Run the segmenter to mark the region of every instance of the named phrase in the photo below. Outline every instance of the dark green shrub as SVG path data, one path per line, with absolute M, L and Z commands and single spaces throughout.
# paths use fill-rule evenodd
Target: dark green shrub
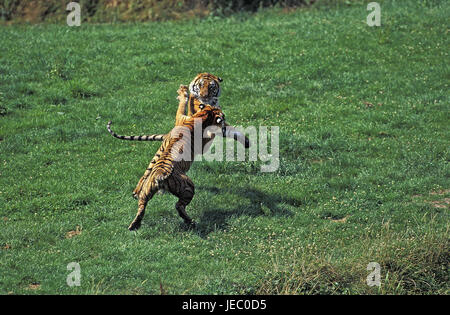
M 228 15 L 235 12 L 244 11 L 254 12 L 261 8 L 274 6 L 283 7 L 294 7 L 312 4 L 316 0 L 142 0 L 138 1 L 126 0 L 73 0 L 81 4 L 82 16 L 83 21 L 103 22 L 160 20 L 177 19 L 184 19 L 196 17 L 204 17 L 210 15 Z M 69 1 L 61 0 L 0 0 L 0 20 L 11 22 L 64 22 L 67 16 L 66 7 Z

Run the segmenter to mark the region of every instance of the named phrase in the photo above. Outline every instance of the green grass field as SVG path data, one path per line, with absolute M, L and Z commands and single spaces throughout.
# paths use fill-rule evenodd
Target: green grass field
M 0 27 L 0 294 L 286 294 L 449 294 L 449 78 L 448 1 L 380 1 L 382 12 L 381 27 L 368 27 L 366 4 L 327 6 L 293 11 L 267 10 L 254 14 L 202 20 L 137 24 L 83 24 L 78 29 L 62 25 L 21 25 Z M 195 229 L 186 229 L 175 209 L 175 196 L 157 194 L 150 203 L 140 231 L 130 232 L 126 228 L 136 214 L 137 204 L 131 193 L 160 144 L 118 141 L 107 133 L 106 124 L 111 118 L 115 131 L 124 134 L 165 133 L 172 128 L 177 105 L 176 90 L 181 83 L 186 84 L 198 73 L 205 70 L 223 77 L 221 103 L 230 124 L 246 126 L 280 126 L 280 167 L 275 173 L 260 173 L 261 162 L 197 162 L 188 173 L 196 185 L 196 194 L 186 212 L 198 223 Z M 79 262 L 81 269 L 81 286 L 69 287 L 66 283 L 69 262 Z M 366 285 L 370 261 L 381 265 L 381 287 Z

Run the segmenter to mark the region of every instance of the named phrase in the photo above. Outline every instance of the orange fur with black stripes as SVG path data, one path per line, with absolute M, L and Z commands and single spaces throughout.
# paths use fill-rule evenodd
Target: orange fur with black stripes
M 111 126 L 112 122 L 110 120 L 107 125 L 107 129 L 111 135 L 117 138 L 122 140 L 137 141 L 163 141 L 165 136 L 166 135 L 160 134 L 149 135 L 141 136 L 127 136 L 119 135 L 113 131 L 111 130 Z
M 178 91 L 178 98 L 181 103 L 185 99 L 187 107 L 187 116 L 191 116 L 198 111 L 201 104 L 207 104 L 219 108 L 219 97 L 221 93 L 221 89 L 220 84 L 223 80 L 219 77 L 209 73 L 200 73 L 190 82 L 188 90 L 185 85 L 180 85 L 180 89 Z M 226 124 L 227 130 L 226 137 L 234 138 L 236 140 L 240 142 L 247 148 L 251 145 L 247 137 L 228 124 Z M 177 121 L 181 116 L 178 115 L 184 115 L 184 111 L 177 113 Z
M 218 82 L 222 82 L 222 79 L 211 74 L 205 73 L 201 73 L 190 83 L 189 88 L 181 84 L 177 92 L 178 93 L 179 107 L 176 116 L 176 124 L 180 123 L 185 117 L 190 117 L 198 111 L 200 110 L 200 106 L 207 104 L 220 109 L 218 97 L 220 94 L 220 87 Z M 240 142 L 247 148 L 251 145 L 247 137 L 238 131 L 232 126 L 226 123 L 227 132 L 224 136 L 232 138 Z M 185 115 L 186 108 L 187 106 L 187 115 Z
M 188 109 L 187 116 L 191 116 L 196 113 L 199 109 L 199 104 L 207 104 L 216 107 L 220 108 L 219 103 L 219 97 L 221 93 L 221 89 L 220 84 L 223 80 L 219 77 L 209 73 L 200 73 L 190 82 L 189 86 L 188 105 Z
M 195 115 L 200 109 L 200 106 L 205 106 L 200 100 L 208 100 L 207 93 L 209 93 L 209 100 L 216 105 L 215 106 L 208 104 L 216 108 L 221 109 L 218 105 L 218 100 L 213 98 L 220 96 L 220 88 L 219 91 L 215 88 L 210 88 L 210 86 L 216 87 L 219 85 L 212 85 L 212 81 L 216 80 L 218 83 L 222 79 L 209 74 L 199 74 L 191 83 L 189 88 L 182 84 L 177 91 L 178 95 L 177 98 L 179 102 L 177 113 L 176 112 L 175 126 L 181 126 L 185 120 L 192 117 L 192 111 Z M 232 138 L 242 143 L 247 148 L 251 145 L 247 137 L 225 122 L 226 133 L 223 136 Z M 149 174 L 147 171 L 139 181 L 136 187 L 133 191 L 133 197 L 136 199 L 143 184 Z M 147 137 L 152 140 L 156 137 L 163 139 L 164 135 L 153 135 Z M 205 81 L 202 82 L 209 82 L 209 84 L 203 85 L 199 81 L 202 77 Z M 193 90 L 196 94 L 189 93 L 189 89 Z M 186 116 L 186 108 L 188 108 L 188 113 Z M 192 88 L 192 86 L 198 86 L 198 88 Z M 198 95 L 201 97 L 194 97 Z
M 192 164 L 195 155 L 207 151 L 215 134 L 214 132 L 205 132 L 205 129 L 212 126 L 222 129 L 223 134 L 225 131 L 225 117 L 220 109 L 209 105 L 199 107 L 200 110 L 191 117 L 185 116 L 179 116 L 180 119 L 170 133 L 165 137 L 161 146 L 150 163 L 143 177 L 141 178 L 142 182 L 139 189 L 136 193 L 138 198 L 138 211 L 136 217 L 129 226 L 129 230 L 135 230 L 139 228 L 148 202 L 154 195 L 157 192 L 162 189 L 169 192 L 178 197 L 178 201 L 175 206 L 179 214 L 187 224 L 191 224 L 192 220 L 187 214 L 185 210 L 186 206 L 190 203 L 194 195 L 195 191 L 193 182 L 186 174 Z M 196 152 L 194 145 L 194 128 L 201 128 L 201 135 L 207 137 L 202 137 L 201 152 Z
M 175 120 L 175 126 L 180 126 L 187 119 L 199 111 L 201 105 L 207 104 L 220 109 L 218 96 L 219 97 L 221 93 L 220 83 L 223 80 L 219 77 L 208 73 L 200 73 L 190 82 L 189 87 L 185 85 L 181 85 L 177 91 L 179 104 Z M 116 134 L 115 132 L 111 130 L 111 122 L 109 122 L 107 126 L 109 132 L 116 138 L 124 140 L 147 141 L 163 141 L 167 135 L 162 134 L 135 136 L 125 136 Z M 225 123 L 226 131 L 224 136 L 227 137 L 232 138 L 241 143 L 246 149 L 251 145 L 248 138 L 233 127 Z M 133 192 L 133 197 L 137 198 L 144 182 L 147 178 L 150 172 L 146 172 L 141 178 Z
M 185 118 L 191 116 L 197 112 L 201 104 L 208 105 L 219 108 L 219 98 L 221 91 L 220 86 L 221 78 L 208 73 L 200 73 L 192 80 L 189 86 L 181 85 L 178 91 L 179 108 L 176 115 L 175 121 L 175 125 L 181 124 Z M 125 136 L 116 134 L 115 132 L 111 130 L 111 121 L 107 124 L 107 128 L 111 135 L 121 140 L 140 141 L 164 141 L 164 134 L 145 135 L 137 136 Z M 243 144 L 246 145 L 244 138 Z M 186 108 L 187 109 L 187 117 L 186 115 Z
M 182 122 L 186 117 L 190 117 L 198 111 L 201 104 L 207 104 L 219 108 L 219 97 L 221 93 L 220 83 L 223 80 L 219 77 L 208 73 L 200 73 L 192 80 L 189 86 L 181 85 L 178 91 L 179 109 L 176 115 L 176 125 Z M 118 139 L 136 141 L 163 141 L 165 135 L 161 134 L 134 136 L 125 136 L 116 134 L 110 127 L 112 122 L 109 122 L 107 127 L 109 132 Z M 247 148 L 251 145 L 247 137 L 228 124 L 226 124 L 227 130 L 226 137 L 232 138 L 241 143 Z

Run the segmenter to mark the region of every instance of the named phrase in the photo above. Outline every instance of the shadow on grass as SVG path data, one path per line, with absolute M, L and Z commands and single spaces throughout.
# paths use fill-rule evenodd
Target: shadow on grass
M 225 230 L 228 226 L 227 222 L 231 217 L 248 216 L 254 217 L 261 216 L 283 216 L 288 217 L 293 215 L 292 212 L 281 206 L 280 203 L 287 203 L 293 206 L 297 207 L 301 204 L 300 200 L 273 195 L 269 195 L 259 190 L 251 188 L 244 188 L 238 187 L 225 189 L 214 187 L 200 187 L 197 189 L 208 191 L 214 194 L 222 194 L 227 193 L 233 195 L 235 198 L 246 199 L 250 200 L 250 205 L 237 207 L 231 210 L 221 208 L 219 204 L 217 207 L 212 205 L 203 211 L 196 225 L 193 229 L 201 238 L 206 238 L 209 233 L 219 230 Z M 182 229 L 187 230 L 190 228 L 182 223 Z

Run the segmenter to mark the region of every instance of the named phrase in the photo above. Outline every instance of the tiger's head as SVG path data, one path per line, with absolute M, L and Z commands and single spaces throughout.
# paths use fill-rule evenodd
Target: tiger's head
M 192 95 L 203 103 L 218 107 L 219 105 L 218 98 L 221 92 L 220 86 L 220 82 L 223 80 L 219 77 L 208 73 L 199 73 L 189 85 L 189 90 Z
M 226 137 L 225 115 L 220 108 L 216 107 L 206 104 L 200 104 L 199 108 L 200 110 L 191 117 L 194 118 L 201 118 L 203 123 L 203 127 L 215 126 L 221 128 L 223 136 Z

